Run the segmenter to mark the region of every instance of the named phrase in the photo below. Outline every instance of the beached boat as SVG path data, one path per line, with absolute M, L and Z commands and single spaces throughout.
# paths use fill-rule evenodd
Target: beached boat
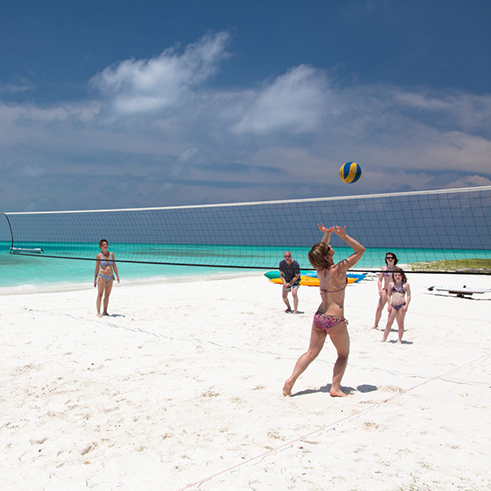
M 23 254 L 21 253 L 28 254 L 39 254 L 44 252 L 43 248 L 37 247 L 33 248 L 17 247 L 11 247 L 10 249 L 10 253 L 16 253 Z

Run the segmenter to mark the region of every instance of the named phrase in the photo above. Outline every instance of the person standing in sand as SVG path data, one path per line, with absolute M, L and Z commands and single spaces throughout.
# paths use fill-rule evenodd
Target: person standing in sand
M 284 312 L 297 314 L 298 306 L 298 289 L 300 285 L 300 267 L 298 262 L 292 259 L 291 252 L 287 251 L 284 254 L 284 260 L 281 261 L 279 265 L 280 277 L 283 283 L 282 298 L 287 308 Z M 292 293 L 294 309 L 292 310 L 289 302 L 288 295 L 289 291 Z
M 347 327 L 348 322 L 344 317 L 344 302 L 347 279 L 346 274 L 349 268 L 355 265 L 366 251 L 365 247 L 346 234 L 346 227 L 342 228 L 338 226 L 326 228 L 322 222 L 318 227 L 324 234 L 323 240 L 313 246 L 308 255 L 310 264 L 316 269 L 320 287 L 321 303 L 314 317 L 311 333 L 309 348 L 298 360 L 290 378 L 286 380 L 283 389 L 283 396 L 290 396 L 293 386 L 298 378 L 318 355 L 322 349 L 328 333 L 337 353 L 337 359 L 334 365 L 330 395 L 334 397 L 343 397 L 347 395 L 341 390 L 340 383 L 347 366 L 350 342 Z M 355 251 L 352 255 L 336 264 L 332 261 L 336 251 L 328 244 L 332 231 L 336 234 Z
M 116 274 L 117 282 L 120 283 L 120 279 L 117 267 L 115 261 L 114 253 L 108 251 L 108 240 L 102 239 L 99 244 L 101 251 L 96 257 L 96 261 L 94 287 L 98 287 L 98 293 L 96 301 L 97 315 L 100 319 L 100 317 L 109 315 L 107 310 L 110 296 L 114 281 L 114 273 Z M 103 312 L 101 313 L 102 297 L 104 296 L 103 307 Z
M 394 270 L 398 260 L 395 254 L 391 252 L 387 252 L 385 257 L 385 261 L 386 265 L 382 269 L 379 275 L 378 280 L 378 286 L 379 298 L 375 316 L 375 321 L 372 329 L 376 329 L 380 320 L 384 307 L 387 302 L 388 295 L 387 294 L 389 284 L 392 280 L 391 273 Z
M 404 320 L 411 298 L 411 291 L 404 271 L 400 268 L 396 268 L 392 274 L 393 281 L 389 284 L 387 293 L 388 297 L 388 310 L 389 314 L 386 327 L 383 335 L 382 342 L 386 341 L 391 330 L 392 325 L 395 319 L 397 319 L 398 327 L 398 343 L 402 345 L 402 339 L 404 332 Z

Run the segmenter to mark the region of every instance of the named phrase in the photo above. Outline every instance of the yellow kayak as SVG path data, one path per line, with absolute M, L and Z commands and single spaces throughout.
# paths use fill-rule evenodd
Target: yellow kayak
M 307 286 L 319 286 L 319 279 L 316 277 L 314 277 L 302 275 L 300 278 L 300 285 Z M 276 284 L 282 284 L 282 282 L 281 278 L 273 278 L 269 280 Z M 360 278 L 352 277 L 348 277 L 348 284 L 350 284 L 355 282 Z

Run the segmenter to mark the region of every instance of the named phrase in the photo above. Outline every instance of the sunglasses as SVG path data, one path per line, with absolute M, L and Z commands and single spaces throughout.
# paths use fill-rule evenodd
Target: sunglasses
M 291 257 L 291 255 L 286 255 L 283 257 Z
M 393 256 L 386 256 L 386 259 L 389 260 L 395 260 L 395 257 Z

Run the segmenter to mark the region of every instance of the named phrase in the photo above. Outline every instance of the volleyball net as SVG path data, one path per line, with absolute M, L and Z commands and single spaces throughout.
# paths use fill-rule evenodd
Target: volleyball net
M 117 261 L 171 265 L 266 269 L 276 269 L 286 250 L 290 250 L 302 269 L 311 269 L 306 256 L 311 246 L 323 237 L 316 224 L 348 226 L 345 231 L 368 249 L 353 271 L 380 271 L 387 250 L 395 253 L 406 271 L 491 274 L 491 186 L 481 187 L 357 196 L 192 206 L 109 210 L 5 213 L 11 232 L 11 254 L 95 261 L 99 240 L 106 239 Z M 353 251 L 333 233 L 331 242 L 336 251 L 335 261 L 346 257 Z

